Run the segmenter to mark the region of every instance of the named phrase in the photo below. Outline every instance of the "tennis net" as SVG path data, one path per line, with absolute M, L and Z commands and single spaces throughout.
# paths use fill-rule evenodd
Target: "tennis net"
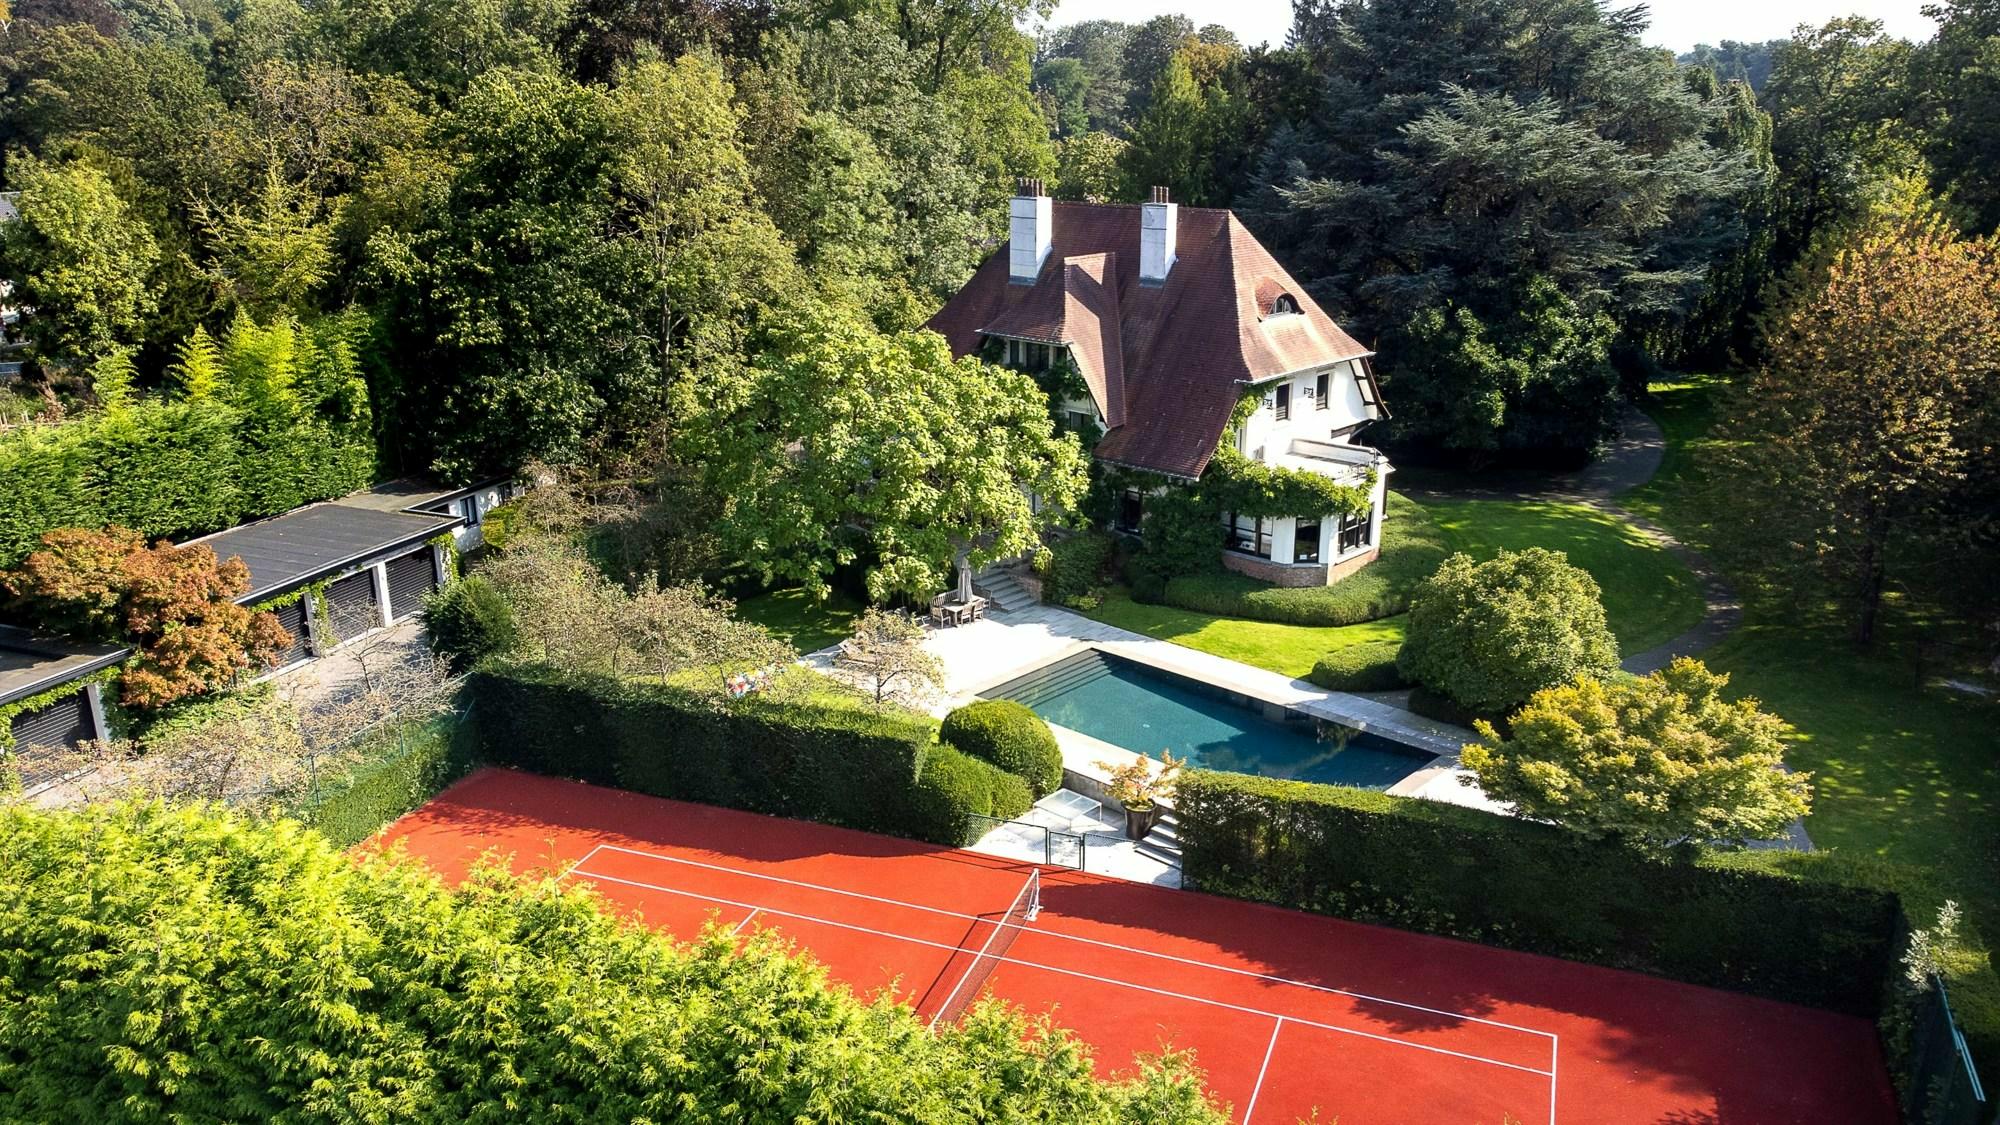
M 1006 912 L 998 921 L 969 966 L 934 1014 L 928 1026 L 934 1028 L 942 1022 L 955 1022 L 978 995 L 983 986 L 1023 928 L 1037 918 L 1040 908 L 1040 870 L 1033 870 Z

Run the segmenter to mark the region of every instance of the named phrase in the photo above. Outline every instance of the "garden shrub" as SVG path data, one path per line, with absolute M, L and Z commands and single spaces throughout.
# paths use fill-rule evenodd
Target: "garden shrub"
M 513 650 L 519 639 L 512 608 L 496 587 L 481 575 L 470 575 L 424 595 L 422 618 L 430 650 L 446 659 L 454 669 L 467 669 L 488 657 Z
M 370 739 L 363 759 L 342 774 L 321 783 L 294 805 L 290 814 L 328 838 L 337 847 L 347 847 L 369 837 L 403 815 L 419 807 L 474 766 L 470 743 L 456 715 L 445 715 L 423 722 L 402 725 Z
M 945 717 L 939 735 L 941 741 L 1024 779 L 1035 797 L 1044 796 L 1062 786 L 1062 754 L 1048 723 L 1026 706 L 1010 700 L 981 700 L 959 707 Z
M 908 821 L 911 830 L 903 834 L 936 843 L 961 845 L 972 842 L 985 832 L 985 826 L 974 817 L 1019 818 L 1033 803 L 1025 781 L 993 765 L 943 744 L 932 746 L 924 759 L 922 771 L 911 793 Z
M 1339 626 L 1375 620 L 1405 612 L 1415 586 L 1434 573 L 1448 554 L 1444 535 L 1423 507 L 1397 494 L 1389 493 L 1383 524 L 1382 547 L 1379 557 L 1359 571 L 1329 585 L 1291 588 L 1277 587 L 1234 572 L 1184 573 L 1167 581 L 1161 601 L 1177 607 L 1220 616 L 1307 626 Z
M 1618 646 L 1607 624 L 1598 585 L 1589 573 L 1569 563 L 1562 552 L 1533 548 L 1477 563 L 1465 554 L 1454 554 L 1414 592 L 1399 666 L 1406 677 L 1479 713 L 1508 713 L 1525 703 L 1536 691 L 1569 683 L 1583 676 L 1609 677 L 1618 671 Z
M 914 1013 L 886 998 L 861 1000 L 775 934 L 741 939 L 719 927 L 683 944 L 603 908 L 595 890 L 548 875 L 521 880 L 487 864 L 450 890 L 425 865 L 390 854 L 355 859 L 294 822 L 270 824 L 206 810 L 127 802 L 68 812 L 0 808 L 0 869 L 16 874 L 0 904 L 0 1044 L 0 1120 L 13 1121 L 477 1121 L 969 1121 L 1183 1122 L 1220 1125 L 1185 1057 L 1171 1056 L 1123 1081 L 1097 1080 L 1089 1050 L 1067 1033 L 986 1004 L 930 1035 Z
M 1380 640 L 1359 643 L 1332 650 L 1320 658 L 1306 678 L 1310 682 L 1327 690 L 1357 692 L 1393 691 L 1407 684 L 1396 665 L 1402 642 L 1391 640 Z
M 1187 885 L 1195 889 L 1625 969 L 1871 1016 L 1877 1013 L 1887 975 L 1894 972 L 1902 923 L 1896 895 L 1840 881 L 1843 860 L 1825 853 L 1708 853 L 1696 862 L 1671 862 L 1538 823 L 1427 800 L 1400 798 L 1374 791 L 1196 770 L 1182 778 L 1176 803 Z M 1825 870 L 1833 879 L 1804 877 Z
M 1038 572 L 1042 578 L 1044 599 L 1052 603 L 1071 606 L 1088 605 L 1095 599 L 1100 599 L 1117 546 L 1109 533 L 1089 531 L 1063 537 L 1049 546 L 1046 570 Z M 1041 563 L 1042 557 L 1038 552 L 1036 562 Z
M 968 842 L 966 821 L 941 818 L 914 798 L 920 777 L 939 754 L 930 720 L 913 712 L 766 698 L 759 694 L 728 702 L 674 685 L 634 682 L 536 664 L 481 668 L 470 676 L 465 691 L 479 754 L 489 762 L 658 796 L 736 808 L 957 845 Z M 970 783 L 965 809 L 986 814 L 992 807 L 992 782 Z M 980 779 L 1001 772 L 973 758 Z M 946 760 L 964 757 L 946 747 Z M 956 786 L 934 775 L 933 784 Z
M 1407 702 L 1408 709 L 1416 714 L 1442 722 L 1470 729 L 1479 721 L 1487 721 L 1503 732 L 1511 729 L 1502 715 L 1478 713 L 1444 695 L 1420 685 L 1414 685 Z

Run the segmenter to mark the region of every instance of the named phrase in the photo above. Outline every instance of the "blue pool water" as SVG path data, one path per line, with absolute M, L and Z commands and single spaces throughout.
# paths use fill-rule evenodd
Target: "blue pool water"
M 1429 762 L 1434 756 L 1378 737 L 1301 716 L 1280 723 L 1265 717 L 1262 706 L 1203 684 L 1092 650 L 1044 667 L 984 694 L 1022 702 L 1050 722 L 1156 759 L 1164 748 L 1198 767 L 1323 783 L 1385 789 Z

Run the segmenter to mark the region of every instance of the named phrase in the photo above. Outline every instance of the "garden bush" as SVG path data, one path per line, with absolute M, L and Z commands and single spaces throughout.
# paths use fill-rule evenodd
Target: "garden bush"
M 1375 562 L 1331 585 L 1293 588 L 1278 587 L 1229 571 L 1181 575 L 1166 583 L 1163 601 L 1176 607 L 1220 616 L 1307 626 L 1339 626 L 1374 620 L 1404 612 L 1417 585 L 1436 571 L 1447 555 L 1444 535 L 1421 506 L 1391 492 L 1384 518 L 1382 551 Z
M 985 832 L 985 826 L 974 818 L 984 816 L 1006 820 L 1020 817 L 1033 803 L 1024 780 L 947 745 L 934 745 L 925 756 L 922 772 L 913 789 L 909 815 L 910 835 L 936 843 L 967 844 Z
M 1570 564 L 1561 552 L 1532 548 L 1477 563 L 1466 554 L 1453 555 L 1414 592 L 1399 666 L 1406 677 L 1479 713 L 1508 713 L 1525 703 L 1538 690 L 1570 683 L 1582 676 L 1608 677 L 1618 671 L 1618 646 L 1607 624 L 1598 585 L 1588 572 Z
M 295 823 L 266 824 L 208 811 L 129 802 L 74 812 L 0 809 L 0 868 L 14 874 L 0 903 L 0 1083 L 0 1121 L 546 1121 L 962 1121 L 1219 1122 L 1185 1057 L 1170 1057 L 1120 1082 L 1095 1079 L 1089 1050 L 1066 1033 L 985 1004 L 929 1035 L 916 1015 L 887 997 L 862 1001 L 774 934 L 741 939 L 719 927 L 683 944 L 604 909 L 594 890 L 547 875 L 522 880 L 485 865 L 452 890 L 424 865 L 387 854 L 356 860 Z
M 1062 754 L 1048 723 L 1024 705 L 1010 700 L 981 700 L 959 707 L 945 717 L 939 735 L 941 741 L 1024 779 L 1035 797 L 1044 796 L 1062 786 Z
M 949 793 L 954 811 L 992 814 L 994 767 L 937 745 L 930 719 L 913 712 L 751 696 L 729 702 L 669 684 L 641 683 L 538 665 L 506 665 L 473 672 L 464 692 L 480 757 L 497 764 L 649 794 L 958 845 L 969 842 L 970 823 L 962 816 L 943 816 L 919 798 L 919 782 L 935 758 L 944 758 L 946 774 L 932 772 L 931 788 Z M 960 785 L 957 771 L 983 779 Z M 960 771 L 959 757 L 972 766 Z
M 1181 779 L 1176 805 L 1190 888 L 1641 972 L 1871 1016 L 1876 1014 L 1897 955 L 1903 920 L 1896 895 L 1842 881 L 1844 859 L 1825 853 L 1724 853 L 1676 863 L 1589 839 L 1556 827 L 1433 801 L 1392 797 L 1380 792 L 1197 770 Z M 1835 879 L 1804 877 L 1823 870 Z
M 457 580 L 425 595 L 422 616 L 428 644 L 433 652 L 445 658 L 454 669 L 467 669 L 488 657 L 513 650 L 519 640 L 512 607 L 491 583 L 477 574 Z
M 346 847 L 366 839 L 397 818 L 417 808 L 474 767 L 470 744 L 456 715 L 447 715 L 423 722 L 403 725 L 370 739 L 364 759 L 340 775 L 319 784 L 293 807 L 290 814 L 318 831 L 337 847 Z
M 1358 692 L 1393 691 L 1407 684 L 1396 664 L 1402 642 L 1391 640 L 1378 640 L 1350 645 L 1330 651 L 1318 660 L 1306 678 L 1309 682 L 1329 690 Z
M 1055 604 L 1090 607 L 1101 597 L 1116 550 L 1116 543 L 1108 533 L 1089 531 L 1063 537 L 1049 546 L 1046 569 L 1039 572 L 1044 583 L 1043 594 L 1045 600 Z M 1044 561 L 1039 551 L 1035 560 L 1038 566 Z

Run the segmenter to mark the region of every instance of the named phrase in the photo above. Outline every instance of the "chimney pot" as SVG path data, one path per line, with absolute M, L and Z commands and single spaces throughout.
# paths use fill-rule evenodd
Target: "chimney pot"
M 1178 205 L 1170 202 L 1166 187 L 1156 186 L 1151 189 L 1151 200 L 1142 206 L 1140 261 L 1140 279 L 1143 284 L 1164 284 L 1176 260 L 1178 215 Z
M 1052 248 L 1052 200 L 1046 195 L 1043 181 L 1038 178 L 1022 178 L 1019 183 L 1019 193 L 1010 203 L 1009 281 L 1015 284 L 1033 284 Z

